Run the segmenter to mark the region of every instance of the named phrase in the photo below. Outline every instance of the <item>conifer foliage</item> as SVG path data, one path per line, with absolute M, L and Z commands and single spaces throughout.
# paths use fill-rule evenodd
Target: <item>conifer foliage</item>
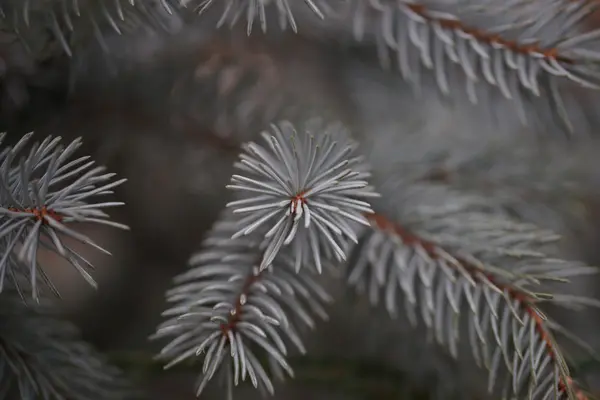
M 328 319 L 328 305 L 336 301 L 322 281 L 341 278 L 375 307 L 384 307 L 393 319 L 403 314 L 414 327 L 424 327 L 439 347 L 458 360 L 467 358 L 487 373 L 489 394 L 503 398 L 590 400 L 570 370 L 570 359 L 560 343 L 575 336 L 543 311 L 547 304 L 563 307 L 600 306 L 600 300 L 560 292 L 568 279 L 596 273 L 598 269 L 554 256 L 559 236 L 529 222 L 487 197 L 454 187 L 447 180 L 418 175 L 416 169 L 401 168 L 403 137 L 396 137 L 394 155 L 384 170 L 378 154 L 367 152 L 369 135 L 323 114 L 300 120 L 276 119 L 255 140 L 242 144 L 228 187 L 232 196 L 184 272 L 174 278 L 162 324 L 151 337 L 164 345 L 157 359 L 168 368 L 191 361 L 200 379 L 195 394 L 201 398 L 211 382 L 223 384 L 224 398 L 236 399 L 236 387 L 246 381 L 268 396 L 275 394 L 276 382 L 295 377 L 290 355 L 307 352 L 305 336 Z M 110 53 L 105 36 L 167 29 L 170 16 L 216 29 L 236 29 L 241 25 L 247 36 L 271 33 L 314 36 L 374 51 L 381 67 L 399 75 L 418 92 L 431 80 L 444 97 L 473 103 L 493 112 L 498 101 L 509 103 L 523 124 L 539 128 L 549 123 L 569 134 L 577 134 L 582 122 L 571 120 L 578 105 L 564 100 L 570 89 L 593 91 L 600 88 L 600 31 L 588 28 L 587 19 L 598 8 L 598 2 L 569 0 L 91 0 L 1 0 L 0 5 L 0 34 L 18 39 L 37 63 L 49 53 L 77 57 L 79 50 L 93 44 Z M 63 257 L 95 288 L 91 263 L 67 243 L 73 239 L 104 253 L 110 253 L 77 230 L 77 224 L 101 224 L 124 230 L 127 226 L 111 220 L 107 210 L 124 204 L 111 199 L 114 189 L 124 183 L 86 156 L 75 155 L 83 143 L 78 139 L 63 146 L 60 137 L 47 137 L 35 143 L 30 132 L 14 143 L 0 142 L 0 399 L 124 399 L 136 396 L 120 374 L 78 337 L 77 329 L 52 314 L 51 298 L 58 293 L 38 257 L 42 249 Z M 0 90 L 5 90 L 13 65 L 0 46 Z
M 59 294 L 38 259 L 38 250 L 52 251 L 67 260 L 90 285 L 97 285 L 89 272 L 92 264 L 66 243 L 64 239 L 74 239 L 104 252 L 109 252 L 75 229 L 76 223 L 95 223 L 111 225 L 123 229 L 128 227 L 109 220 L 104 208 L 122 205 L 118 202 L 95 202 L 94 199 L 111 194 L 113 189 L 125 180 L 113 180 L 114 174 L 104 172 L 104 167 L 94 167 L 94 162 L 87 156 L 72 159 L 72 154 L 81 146 L 81 140 L 75 140 L 65 147 L 60 144 L 61 138 L 48 137 L 27 147 L 33 134 L 29 133 L 13 146 L 4 145 L 1 155 L 1 180 L 0 199 L 2 257 L 0 263 L 0 293 L 2 334 L 0 334 L 1 398 L 46 399 L 96 398 L 111 399 L 121 397 L 131 393 L 120 374 L 108 366 L 85 343 L 81 342 L 75 327 L 52 316 L 46 300 L 41 300 L 43 292 Z

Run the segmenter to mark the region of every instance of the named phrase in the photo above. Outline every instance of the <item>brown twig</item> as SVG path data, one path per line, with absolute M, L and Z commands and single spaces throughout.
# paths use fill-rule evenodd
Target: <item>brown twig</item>
M 462 257 L 453 255 L 454 259 L 460 264 L 462 268 L 468 272 L 474 281 L 481 282 L 483 277 L 493 284 L 502 291 L 506 292 L 511 299 L 518 302 L 534 321 L 536 329 L 541 339 L 545 342 L 547 351 L 550 357 L 555 360 L 560 357 L 557 349 L 552 338 L 552 334 L 546 326 L 544 317 L 536 306 L 537 300 L 530 295 L 507 283 L 503 283 L 488 271 L 484 271 L 478 266 Z M 373 226 L 383 231 L 392 233 L 398 237 L 407 247 L 420 247 L 433 259 L 439 259 L 438 250 L 442 247 L 434 243 L 424 239 L 410 232 L 399 224 L 389 220 L 388 218 L 381 214 L 373 213 L 366 216 Z M 568 392 L 570 388 L 576 396 L 577 400 L 588 400 L 588 397 L 579 389 L 574 384 L 571 377 L 567 376 L 565 381 L 561 378 L 558 390 L 562 393 Z

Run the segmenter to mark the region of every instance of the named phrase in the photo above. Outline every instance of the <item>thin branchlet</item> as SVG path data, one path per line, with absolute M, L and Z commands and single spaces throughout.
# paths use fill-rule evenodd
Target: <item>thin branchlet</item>
M 269 371 L 281 380 L 286 375 L 293 376 L 293 372 L 286 359 L 289 341 L 301 352 L 305 352 L 298 328 L 302 326 L 314 327 L 316 323 L 312 315 L 327 319 L 323 305 L 331 300 L 327 294 L 310 276 L 315 273 L 306 267 L 299 275 L 294 270 L 290 258 L 283 253 L 279 254 L 271 268 L 261 270 L 257 267 L 261 257 L 260 236 L 245 236 L 231 240 L 231 235 L 236 228 L 235 218 L 230 215 L 216 225 L 204 243 L 204 248 L 190 259 L 192 269 L 176 278 L 176 287 L 168 292 L 168 301 L 176 304 L 162 315 L 173 317 L 159 327 L 153 338 L 173 337 L 171 341 L 161 352 L 158 357 L 168 362 L 166 369 L 195 356 L 204 355 L 201 380 L 196 392 L 198 397 L 215 374 L 221 374 L 228 380 L 228 391 L 249 377 L 253 385 L 262 391 L 273 394 L 274 390 L 273 382 L 261 360 L 263 356 L 256 354 L 257 349 L 266 356 Z

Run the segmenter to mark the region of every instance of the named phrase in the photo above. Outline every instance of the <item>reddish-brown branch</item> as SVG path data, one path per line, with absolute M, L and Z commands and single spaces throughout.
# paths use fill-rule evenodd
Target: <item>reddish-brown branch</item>
M 220 327 L 223 335 L 228 341 L 228 333 L 231 331 L 235 331 L 236 325 L 240 321 L 243 310 L 244 301 L 242 299 L 248 296 L 251 287 L 260 277 L 264 270 L 255 275 L 252 271 L 244 282 L 237 298 L 234 305 L 234 308 L 231 312 L 227 323 L 223 323 Z
M 548 353 L 552 359 L 556 359 L 557 351 L 554 347 L 550 334 L 546 328 L 544 320 L 537 311 L 535 306 L 536 300 L 529 295 L 509 285 L 501 283 L 492 275 L 467 260 L 463 258 L 454 256 L 455 260 L 460 263 L 463 268 L 471 274 L 472 278 L 476 281 L 481 281 L 480 275 L 482 275 L 500 289 L 507 292 L 510 297 L 520 303 L 533 320 L 536 326 L 536 329 L 542 340 L 545 342 Z M 400 225 L 391 221 L 381 214 L 374 213 L 365 215 L 372 225 L 383 231 L 390 232 L 399 237 L 406 246 L 419 246 L 433 259 L 439 258 L 435 248 L 441 248 L 436 244 L 422 238 L 410 232 Z M 567 376 L 568 386 L 573 388 L 578 400 L 587 400 L 588 398 L 582 391 L 575 387 L 570 377 Z M 567 391 L 567 385 L 561 379 L 558 390 L 564 393 Z
M 432 17 L 429 12 L 430 11 L 426 6 L 419 4 L 409 4 L 408 7 L 412 12 L 429 21 L 437 23 L 443 28 L 451 30 L 458 30 L 471 36 L 482 43 L 501 45 L 516 53 L 528 55 L 535 54 L 540 54 L 545 58 L 568 64 L 575 64 L 575 61 L 560 54 L 558 48 L 543 48 L 537 43 L 529 44 L 525 45 L 513 40 L 506 39 L 497 34 L 489 33 L 484 30 L 471 27 L 466 25 L 461 21 L 450 19 Z
M 244 282 L 240 291 L 240 293 L 236 299 L 234 308 L 231 313 L 227 323 L 221 324 L 221 329 L 224 336 L 227 337 L 228 332 L 235 330 L 235 326 L 240 320 L 243 309 L 243 298 L 248 296 L 248 293 L 251 287 L 261 276 L 264 270 L 255 274 L 251 272 Z M 306 204 L 307 200 L 305 197 L 305 191 L 299 193 L 290 199 L 290 202 L 292 206 L 292 212 L 295 216 L 297 209 L 298 200 L 301 204 Z
M 57 221 L 62 222 L 63 216 L 51 209 L 49 209 L 45 206 L 41 207 L 20 209 L 13 207 L 8 208 L 9 211 L 17 212 L 30 213 L 37 221 L 41 221 L 45 224 L 47 223 L 45 220 L 46 217 L 51 218 Z

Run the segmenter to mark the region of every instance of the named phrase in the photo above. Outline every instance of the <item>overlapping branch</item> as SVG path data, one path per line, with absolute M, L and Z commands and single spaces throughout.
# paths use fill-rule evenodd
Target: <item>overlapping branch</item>
M 281 252 L 267 269 L 259 269 L 262 237 L 254 235 L 230 239 L 238 225 L 236 219 L 230 216 L 217 223 L 204 243 L 204 248 L 190 259 L 192 269 L 176 278 L 176 287 L 168 292 L 168 301 L 176 304 L 163 314 L 171 318 L 159 327 L 154 338 L 173 338 L 158 357 L 168 361 L 167 368 L 194 357 L 203 356 L 202 376 L 197 392 L 198 397 L 209 382 L 217 373 L 226 379 L 230 397 L 232 388 L 248 378 L 255 387 L 272 394 L 274 389 L 271 373 L 282 380 L 286 375 L 293 376 L 293 371 L 287 361 L 290 342 L 299 352 L 306 352 L 299 333 L 302 327 L 315 328 L 314 315 L 326 320 L 324 304 L 331 301 L 328 294 L 316 283 L 312 276 L 316 271 L 306 266 L 298 275 L 294 269 L 294 263 L 289 255 Z M 261 360 L 266 357 L 269 367 L 264 366 Z
M 274 391 L 272 380 L 255 353 L 255 348 L 266 354 L 271 372 L 278 378 L 294 374 L 286 360 L 288 352 L 286 342 L 291 342 L 299 351 L 304 352 L 298 326 L 315 327 L 313 315 L 327 318 L 322 304 L 330 301 L 328 294 L 313 280 L 312 275 L 321 273 L 323 267 L 345 259 L 349 240 L 357 240 L 353 224 L 368 223 L 362 213 L 371 211 L 369 204 L 360 199 L 374 196 L 372 190 L 363 179 L 368 176 L 361 159 L 353 156 L 354 146 L 339 125 L 324 125 L 321 121 L 313 120 L 297 129 L 289 122 L 282 122 L 262 135 L 270 147 L 264 148 L 254 143 L 246 144 L 238 166 L 249 176 L 233 175 L 231 188 L 239 191 L 245 197 L 228 205 L 234 210 L 214 227 L 201 252 L 191 258 L 192 269 L 176 279 L 176 287 L 168 293 L 169 301 L 177 304 L 164 314 L 173 318 L 159 327 L 155 338 L 174 337 L 161 353 L 160 357 L 169 361 L 168 367 L 205 352 L 202 371 L 203 376 L 196 394 L 201 393 L 208 382 L 218 371 L 222 371 L 230 388 L 249 376 L 253 384 L 269 393 Z
M 538 306 L 542 302 L 553 302 L 564 305 L 598 305 L 599 301 L 573 296 L 543 293 L 545 283 L 597 272 L 594 268 L 551 258 L 544 253 L 544 246 L 557 239 L 554 235 L 531 226 L 513 221 L 505 215 L 500 215 L 485 204 L 485 200 L 453 193 L 442 186 L 425 185 L 408 188 L 412 214 L 405 210 L 399 220 L 374 213 L 369 216 L 373 229 L 367 231 L 356 248 L 350 262 L 349 280 L 352 285 L 367 291 L 372 302 L 377 303 L 381 298 L 391 315 L 397 315 L 403 299 L 404 310 L 413 324 L 420 320 L 432 331 L 437 341 L 448 348 L 453 356 L 458 357 L 461 332 L 466 329 L 469 346 L 478 365 L 489 370 L 489 392 L 497 390 L 499 380 L 505 397 L 540 399 L 554 398 L 585 399 L 586 395 L 573 382 L 564 356 L 554 337 L 555 333 L 565 333 L 565 329 L 545 316 Z M 438 207 L 422 204 L 435 197 L 444 197 L 446 204 Z
M 121 202 L 95 202 L 94 198 L 112 194 L 112 189 L 123 183 L 125 179 L 113 181 L 114 173 L 104 173 L 104 167 L 95 167 L 87 156 L 68 160 L 81 145 L 79 138 L 66 147 L 60 146 L 60 138 L 47 137 L 40 143 L 34 143 L 26 153 L 25 149 L 31 137 L 31 133 L 26 135 L 14 146 L 5 146 L 0 156 L 0 292 L 8 279 L 19 291 L 25 282 L 35 300 L 39 295 L 38 285 L 41 281 L 56 291 L 40 265 L 38 258 L 38 249 L 47 249 L 69 261 L 91 285 L 96 286 L 95 282 L 87 270 L 92 268 L 92 264 L 67 244 L 63 239 L 70 238 L 91 246 L 102 252 L 110 254 L 107 250 L 94 243 L 90 238 L 69 227 L 76 223 L 104 224 L 122 229 L 128 229 L 124 225 L 111 221 L 103 210 L 110 207 L 121 206 Z

